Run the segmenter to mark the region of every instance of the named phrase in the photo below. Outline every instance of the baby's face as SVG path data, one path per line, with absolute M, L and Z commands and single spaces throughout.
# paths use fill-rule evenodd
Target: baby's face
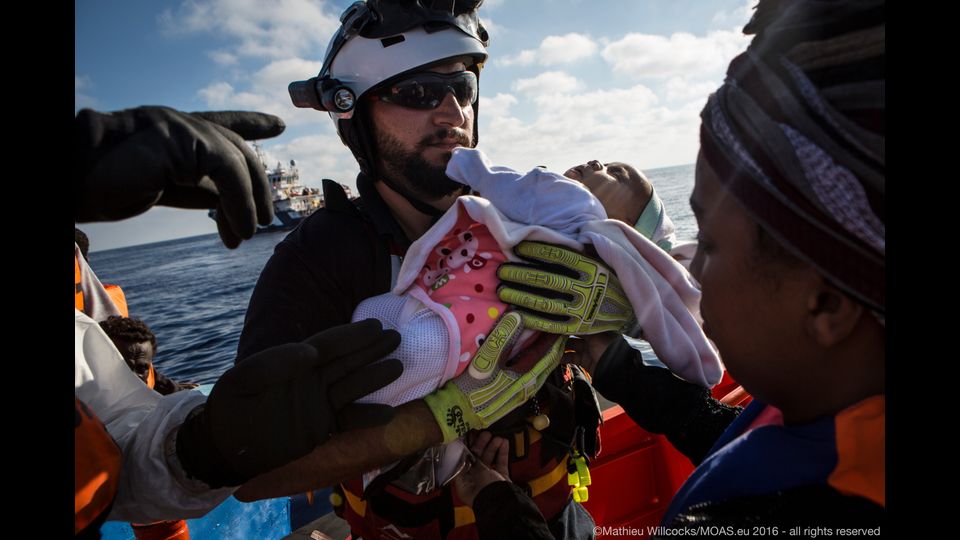
M 635 223 L 649 200 L 652 189 L 645 177 L 632 167 L 623 163 L 615 162 L 603 164 L 596 160 L 592 160 L 587 163 L 570 168 L 563 175 L 583 184 L 600 200 L 609 218 L 623 221 L 631 224 Z
M 636 171 L 628 165 L 621 163 L 613 163 L 603 164 L 596 160 L 592 160 L 586 163 L 568 169 L 563 175 L 582 183 L 592 191 L 596 191 L 596 189 L 605 184 L 614 183 L 629 184 L 631 175 L 637 175 Z

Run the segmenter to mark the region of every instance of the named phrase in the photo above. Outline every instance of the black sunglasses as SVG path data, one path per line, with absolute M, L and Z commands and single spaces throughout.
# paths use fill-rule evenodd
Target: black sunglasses
M 475 103 L 478 96 L 478 84 L 476 75 L 471 70 L 448 74 L 429 72 L 420 72 L 367 94 L 382 101 L 413 109 L 428 110 L 437 108 L 444 99 L 448 93 L 453 93 L 458 103 L 462 107 Z

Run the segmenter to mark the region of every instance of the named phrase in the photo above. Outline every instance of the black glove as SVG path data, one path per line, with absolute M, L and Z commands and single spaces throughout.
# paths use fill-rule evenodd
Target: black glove
M 395 349 L 401 343 L 397 331 L 383 330 L 379 321 L 370 319 L 362 322 L 330 328 L 302 342 L 276 346 L 249 357 L 226 372 L 215 384 L 206 403 L 193 410 L 178 431 L 176 449 L 178 458 L 188 476 L 202 481 L 212 487 L 240 485 L 251 478 L 305 455 L 336 432 L 383 424 L 393 418 L 393 408 L 386 405 L 350 403 L 394 381 L 402 373 L 402 364 L 396 358 L 374 363 Z
M 84 108 L 76 116 L 75 222 L 120 220 L 141 214 L 156 204 L 188 209 L 217 208 L 218 231 L 225 245 L 231 249 L 255 233 L 257 222 L 265 226 L 273 220 L 272 198 L 263 166 L 244 140 L 268 138 L 281 134 L 286 126 L 279 117 L 262 113 L 235 111 L 186 113 L 167 108 L 149 106 L 104 114 Z

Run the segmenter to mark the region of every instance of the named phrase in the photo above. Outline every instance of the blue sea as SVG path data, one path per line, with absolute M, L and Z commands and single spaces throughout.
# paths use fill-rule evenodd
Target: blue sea
M 248 302 L 260 272 L 272 253 L 275 245 L 283 239 L 286 232 L 260 233 L 233 250 L 226 249 L 215 234 L 90 253 L 90 265 L 103 283 L 116 283 L 124 290 L 131 316 L 142 319 L 156 334 L 158 342 L 157 369 L 172 379 L 211 384 L 232 365 Z M 696 234 L 696 224 L 688 203 L 694 180 L 694 164 L 645 170 L 677 228 L 679 240 L 692 240 Z M 96 238 L 91 238 L 91 245 L 96 246 Z

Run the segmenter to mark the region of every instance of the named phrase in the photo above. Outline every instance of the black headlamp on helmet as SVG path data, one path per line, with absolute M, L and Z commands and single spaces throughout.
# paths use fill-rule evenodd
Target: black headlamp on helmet
M 316 77 L 291 83 L 288 88 L 294 106 L 330 112 L 337 119 L 349 118 L 360 97 L 379 84 L 418 67 L 434 64 L 441 60 L 458 56 L 472 56 L 479 65 L 485 60 L 488 35 L 479 20 L 476 10 L 483 0 L 368 0 L 355 2 L 341 14 L 341 27 L 330 41 L 320 73 Z

